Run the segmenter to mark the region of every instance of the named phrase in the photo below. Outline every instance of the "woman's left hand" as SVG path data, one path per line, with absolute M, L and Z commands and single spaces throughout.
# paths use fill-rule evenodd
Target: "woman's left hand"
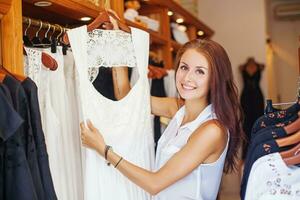
M 87 128 L 83 122 L 80 123 L 81 134 L 81 138 L 83 146 L 96 150 L 99 154 L 103 156 L 104 154 L 105 145 L 106 145 L 103 137 L 97 128 L 95 128 L 90 120 L 87 120 Z

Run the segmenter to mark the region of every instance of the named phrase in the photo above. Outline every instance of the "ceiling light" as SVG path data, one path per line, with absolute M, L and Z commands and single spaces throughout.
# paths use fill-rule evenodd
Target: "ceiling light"
M 37 1 L 39 2 L 35 2 L 34 5 L 36 6 L 43 7 L 47 7 L 52 5 L 52 3 L 48 1 Z
M 179 23 L 183 23 L 184 21 L 184 19 L 183 18 L 180 18 L 176 19 L 176 22 Z
M 200 30 L 196 33 L 200 36 L 203 36 L 204 34 L 204 32 Z
M 168 16 L 172 16 L 173 14 L 173 12 L 172 11 L 168 11 Z
M 83 21 L 90 21 L 91 19 L 91 17 L 81 17 L 80 20 Z

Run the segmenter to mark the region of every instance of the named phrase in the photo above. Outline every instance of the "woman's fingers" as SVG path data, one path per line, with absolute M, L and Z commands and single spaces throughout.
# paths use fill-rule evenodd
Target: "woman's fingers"
M 90 120 L 87 120 L 87 125 L 90 130 L 94 132 L 94 131 L 98 131 L 97 130 L 94 126 Z

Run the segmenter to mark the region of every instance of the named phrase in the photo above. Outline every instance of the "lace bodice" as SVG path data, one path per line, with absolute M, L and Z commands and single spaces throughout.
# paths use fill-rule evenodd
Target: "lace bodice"
M 88 33 L 87 46 L 87 52 L 89 56 L 88 63 L 88 68 L 111 67 L 125 66 L 132 67 L 136 67 L 136 58 L 135 58 L 131 34 L 125 32 L 120 30 L 108 30 L 96 29 Z

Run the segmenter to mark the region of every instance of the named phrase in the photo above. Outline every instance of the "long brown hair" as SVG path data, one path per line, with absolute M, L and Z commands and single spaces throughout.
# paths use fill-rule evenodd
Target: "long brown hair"
M 208 97 L 208 101 L 212 104 L 217 117 L 221 124 L 229 130 L 230 134 L 230 140 L 228 149 L 224 168 L 224 172 L 228 173 L 237 168 L 237 163 L 238 149 L 241 143 L 241 140 L 244 139 L 244 135 L 241 124 L 242 120 L 242 115 L 241 108 L 239 104 L 237 88 L 235 84 L 234 85 L 231 63 L 227 54 L 223 47 L 219 44 L 211 40 L 207 39 L 196 39 L 187 43 L 178 51 L 175 62 L 176 73 L 182 56 L 188 49 L 193 49 L 205 56 L 210 66 L 211 70 L 211 77 L 209 93 Z

